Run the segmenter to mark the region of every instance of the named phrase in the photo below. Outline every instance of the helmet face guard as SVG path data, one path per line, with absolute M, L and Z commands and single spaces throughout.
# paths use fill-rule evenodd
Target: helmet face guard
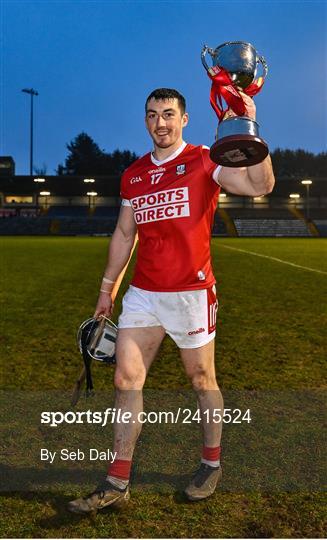
M 104 316 L 101 316 L 101 320 L 90 318 L 83 322 L 79 328 L 77 335 L 77 343 L 84 362 L 86 379 L 86 397 L 92 395 L 93 391 L 93 384 L 91 370 L 91 361 L 96 360 L 108 365 L 109 364 L 116 364 L 115 349 L 115 345 L 118 328 L 111 320 Z
M 77 338 L 78 347 L 82 355 L 86 355 L 91 360 L 96 360 L 108 364 L 116 364 L 115 351 L 115 345 L 118 327 L 109 319 L 103 316 L 101 321 L 93 318 L 88 319 L 82 323 L 78 331 Z

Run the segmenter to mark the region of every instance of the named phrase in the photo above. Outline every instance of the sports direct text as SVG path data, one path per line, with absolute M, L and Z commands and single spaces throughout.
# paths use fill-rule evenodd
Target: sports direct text
M 131 204 L 133 208 L 136 223 L 146 223 L 152 221 L 156 221 L 175 218 L 186 217 L 190 215 L 188 186 L 175 189 L 172 189 L 141 196 L 131 199 Z
M 47 424 L 51 427 L 56 427 L 62 424 L 98 424 L 105 427 L 108 424 L 119 423 L 126 424 L 130 423 L 153 424 L 157 423 L 162 424 L 176 424 L 179 422 L 185 424 L 205 422 L 203 423 L 228 423 L 239 424 L 243 422 L 249 423 L 252 421 L 250 408 L 243 411 L 240 409 L 207 409 L 201 412 L 199 408 L 194 411 L 188 408 L 183 408 L 179 407 L 176 411 L 151 411 L 147 412 L 143 411 L 133 415 L 132 412 L 114 408 L 108 408 L 102 411 L 68 411 L 64 412 L 58 411 L 43 411 L 41 414 L 41 424 Z

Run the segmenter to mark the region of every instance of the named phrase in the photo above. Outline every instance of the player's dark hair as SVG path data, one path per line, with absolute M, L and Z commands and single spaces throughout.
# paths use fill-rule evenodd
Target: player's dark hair
M 181 114 L 184 114 L 186 109 L 186 102 L 184 96 L 174 89 L 166 88 L 158 88 L 151 92 L 151 94 L 147 97 L 145 105 L 145 112 L 147 112 L 147 108 L 148 102 L 152 99 L 158 100 L 177 99 L 179 107 L 181 111 Z

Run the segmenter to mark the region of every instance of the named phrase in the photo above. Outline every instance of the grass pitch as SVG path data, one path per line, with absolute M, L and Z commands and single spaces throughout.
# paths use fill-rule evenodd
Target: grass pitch
M 212 253 L 220 305 L 216 346 L 217 379 L 223 391 L 254 392 L 323 391 L 325 387 L 324 314 L 323 294 L 326 289 L 326 241 L 322 239 L 222 239 L 212 239 Z M 0 239 L 2 276 L 1 315 L 2 389 L 14 397 L 17 391 L 63 392 L 70 389 L 81 367 L 81 359 L 76 349 L 75 332 L 81 322 L 93 314 L 107 253 L 108 238 L 54 238 L 5 237 Z M 179 491 L 143 491 L 134 483 L 131 504 L 122 512 L 109 510 L 98 515 L 95 523 L 66 514 L 65 503 L 84 489 L 65 485 L 49 491 L 25 490 L 3 493 L 7 489 L 2 485 L 2 513 L 0 531 L 2 537 L 288 537 L 324 537 L 324 494 L 305 490 L 281 491 L 275 489 L 219 491 L 209 500 L 195 504 L 186 503 Z M 179 361 L 177 348 L 168 337 L 164 342 L 150 372 L 146 385 L 148 391 L 156 392 L 174 389 L 187 391 L 190 387 Z M 96 389 L 105 392 L 112 386 L 112 370 L 93 369 Z M 119 314 L 121 299 L 132 273 L 132 264 L 122 285 L 114 313 Z M 14 424 L 6 426 L 15 438 Z M 21 422 L 26 421 L 22 410 Z

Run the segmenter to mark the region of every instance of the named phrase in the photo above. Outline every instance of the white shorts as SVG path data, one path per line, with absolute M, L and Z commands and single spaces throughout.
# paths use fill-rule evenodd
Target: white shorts
M 123 298 L 121 314 L 118 323 L 118 328 L 129 328 L 162 326 L 179 348 L 195 348 L 205 345 L 215 337 L 216 319 L 218 304 L 215 285 L 208 289 L 177 292 L 156 292 L 144 290 L 131 285 Z

